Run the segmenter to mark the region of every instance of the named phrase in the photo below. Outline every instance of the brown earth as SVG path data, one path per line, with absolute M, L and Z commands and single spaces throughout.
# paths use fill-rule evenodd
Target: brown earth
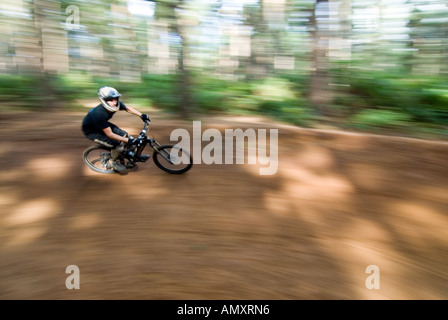
M 447 163 L 448 143 L 412 139 L 297 128 L 256 119 L 234 118 L 202 118 L 202 129 L 278 128 L 278 172 L 274 175 L 259 175 L 260 164 L 222 165 L 197 164 L 185 175 L 171 175 L 158 169 L 152 161 L 141 165 L 139 170 L 123 175 L 102 175 L 89 170 L 81 160 L 82 151 L 92 144 L 81 135 L 80 124 L 83 114 L 8 113 L 0 115 L 0 299 L 274 299 L 286 300 L 313 299 L 448 299 L 448 167 Z M 192 121 L 171 120 L 155 112 L 152 117 L 152 132 L 160 142 L 169 142 L 170 133 L 176 128 L 192 129 Z M 113 121 L 134 135 L 140 131 L 142 121 L 126 113 L 119 113 Z M 80 289 L 67 290 L 68 265 L 78 265 L 80 273 Z M 368 289 L 368 266 L 376 266 L 380 289 Z

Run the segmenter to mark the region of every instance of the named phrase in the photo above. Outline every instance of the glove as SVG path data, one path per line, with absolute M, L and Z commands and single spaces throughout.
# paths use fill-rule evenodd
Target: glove
M 129 138 L 129 140 L 127 144 L 127 146 L 133 146 L 137 145 L 142 141 L 138 138 Z
M 142 113 L 141 118 L 145 123 L 146 121 L 150 122 L 150 120 L 147 114 L 143 114 Z

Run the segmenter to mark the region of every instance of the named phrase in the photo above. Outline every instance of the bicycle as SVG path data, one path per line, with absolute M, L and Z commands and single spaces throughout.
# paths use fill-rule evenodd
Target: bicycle
M 147 131 L 150 121 L 146 121 L 143 128 L 136 140 L 136 143 L 125 148 L 121 153 L 117 159 L 122 164 L 128 169 L 136 169 L 138 166 L 136 162 L 143 162 L 137 160 L 147 145 L 154 149 L 152 158 L 157 167 L 171 174 L 181 174 L 187 172 L 192 168 L 193 162 L 192 157 L 188 151 L 176 145 L 167 144 L 162 146 L 152 135 L 148 135 Z M 98 144 L 86 148 L 83 153 L 83 159 L 87 166 L 94 171 L 101 173 L 118 173 L 107 165 L 111 157 L 112 147 L 108 147 L 103 145 Z

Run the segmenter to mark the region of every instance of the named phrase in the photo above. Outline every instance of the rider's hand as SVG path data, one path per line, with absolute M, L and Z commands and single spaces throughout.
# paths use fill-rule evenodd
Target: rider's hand
M 125 145 L 130 146 L 137 145 L 139 140 L 137 139 L 139 138 L 129 138 L 127 144 Z
M 138 146 L 143 143 L 143 139 L 140 137 L 136 137 L 138 138 L 133 139 L 135 138 L 130 138 L 127 145 L 130 146 Z
M 143 121 L 146 122 L 146 121 L 150 122 L 150 120 L 147 114 L 143 114 L 140 116 Z

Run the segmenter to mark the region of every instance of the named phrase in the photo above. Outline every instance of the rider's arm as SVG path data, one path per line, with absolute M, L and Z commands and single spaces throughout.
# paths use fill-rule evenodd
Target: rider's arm
M 110 127 L 106 127 L 108 128 L 103 129 L 103 131 L 106 135 L 108 138 L 119 141 L 126 143 L 130 140 L 126 137 L 124 137 L 114 133 L 113 132 Z
M 142 113 L 140 112 L 134 108 L 129 106 L 126 106 L 126 110 L 127 112 L 135 115 L 139 117 L 141 117 Z

